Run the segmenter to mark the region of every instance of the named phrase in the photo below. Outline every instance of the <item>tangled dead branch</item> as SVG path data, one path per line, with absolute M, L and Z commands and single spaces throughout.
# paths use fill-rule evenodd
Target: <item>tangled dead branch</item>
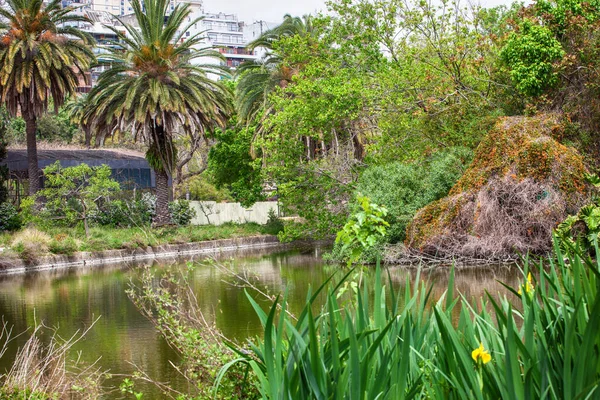
M 218 394 L 213 392 L 213 386 L 217 374 L 221 367 L 235 358 L 233 351 L 226 345 L 229 341 L 215 325 L 214 320 L 200 306 L 189 278 L 196 265 L 190 262 L 187 269 L 179 269 L 174 266 L 165 270 L 158 275 L 149 268 L 145 269 L 140 276 L 139 283 L 131 282 L 128 294 L 130 298 L 140 311 L 155 327 L 162 335 L 170 346 L 181 355 L 181 363 L 170 363 L 187 381 L 194 395 L 203 398 L 207 397 L 226 398 L 253 398 L 254 393 L 246 384 L 249 368 L 241 366 L 230 369 L 225 379 L 221 383 Z M 153 383 L 162 391 L 165 396 L 173 399 L 180 398 L 181 393 L 175 390 L 167 383 L 155 381 L 141 371 L 137 378 Z
M 413 257 L 416 253 L 444 260 L 468 260 L 480 265 L 482 260 L 497 261 L 518 260 L 521 254 L 532 254 L 541 255 L 551 251 L 552 230 L 571 213 L 576 212 L 584 203 L 589 193 L 585 178 L 586 170 L 581 157 L 576 151 L 557 142 L 548 135 L 559 127 L 552 116 L 540 116 L 533 118 L 502 118 L 478 148 L 473 163 L 452 189 L 448 196 L 421 209 L 407 228 L 406 246 L 409 250 L 402 254 L 402 248 L 390 249 L 385 257 L 388 262 L 400 262 Z

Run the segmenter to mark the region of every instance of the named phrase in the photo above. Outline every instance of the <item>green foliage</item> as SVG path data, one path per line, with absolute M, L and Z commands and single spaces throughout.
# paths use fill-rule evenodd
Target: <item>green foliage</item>
M 380 239 L 375 247 L 363 250 L 360 262 L 367 263 L 374 263 L 378 256 L 382 254 L 383 246 L 387 243 L 395 244 L 404 240 L 406 236 L 406 228 L 418 210 L 430 203 L 446 196 L 452 187 L 464 172 L 472 157 L 472 152 L 464 148 L 454 148 L 447 151 L 440 152 L 423 162 L 403 163 L 397 162 L 371 166 L 362 172 L 356 186 L 356 192 L 368 197 L 375 203 L 383 205 L 388 211 L 386 218 L 389 225 L 385 239 Z M 326 258 L 330 261 L 343 261 L 349 258 L 350 249 L 337 242 Z M 352 212 L 357 212 L 360 208 L 356 205 L 351 207 Z
M 86 164 L 80 164 L 76 166 L 63 168 L 58 161 L 44 169 L 44 174 L 46 179 L 45 188 L 38 193 L 46 199 L 44 213 L 53 218 L 58 219 L 71 226 L 80 221 L 84 222 L 87 234 L 90 212 L 97 210 L 99 202 L 120 191 L 119 183 L 111 179 L 111 169 L 106 165 L 98 167 L 91 167 Z
M 189 384 L 189 393 L 182 399 L 256 399 L 256 390 L 251 386 L 252 378 L 248 383 L 248 367 L 240 364 L 231 366 L 234 355 L 221 340 L 222 335 L 212 324 L 208 324 L 202 317 L 192 289 L 189 283 L 189 273 L 193 271 L 194 265 L 189 262 L 187 270 L 170 269 L 156 274 L 148 268 L 141 273 L 139 286 L 132 284 L 127 293 L 140 312 L 149 319 L 171 347 L 182 356 L 177 368 L 183 373 Z M 228 373 L 219 378 L 221 384 L 216 391 L 213 387 L 217 372 L 224 365 L 229 365 Z M 132 382 L 123 382 L 120 389 L 126 393 L 134 393 Z
M 595 192 L 592 197 L 592 202 L 581 208 L 576 215 L 571 215 L 558 225 L 553 234 L 558 240 L 565 252 L 571 249 L 576 249 L 580 251 L 584 254 L 595 254 L 595 243 L 598 242 L 598 237 L 600 233 L 600 196 L 598 192 L 600 188 L 600 178 L 594 174 L 590 174 L 585 177 L 594 188 Z
M 17 210 L 15 206 L 11 203 L 4 202 L 0 204 L 0 231 L 11 231 L 20 229 L 22 225 L 22 219 Z
M 136 199 L 123 198 L 108 201 L 100 203 L 96 210 L 90 211 L 90 220 L 99 225 L 103 226 L 120 227 L 124 228 L 135 227 L 144 227 L 150 224 L 154 215 L 156 198 L 151 193 L 144 193 Z
M 268 218 L 267 222 L 263 227 L 263 232 L 267 234 L 273 235 L 277 235 L 285 229 L 283 221 L 280 219 L 273 208 L 271 208 L 268 213 Z
M 191 208 L 189 202 L 185 200 L 177 200 L 169 203 L 169 211 L 171 216 L 171 220 L 178 226 L 184 226 L 189 225 L 191 221 L 196 215 L 195 209 Z
M 554 86 L 558 81 L 557 73 L 552 64 L 565 55 L 560 43 L 549 28 L 537 24 L 529 20 L 523 20 L 518 33 L 511 33 L 501 53 L 502 58 L 511 70 L 511 77 L 515 83 L 517 89 L 527 96 L 538 96 L 545 90 Z
M 270 64 L 255 70 L 255 86 L 249 84 L 252 71 L 243 72 L 238 85 L 238 94 L 245 87 L 240 100 L 259 99 L 259 109 L 249 123 L 260 121 L 254 134 L 253 147 L 261 149 L 263 180 L 276 186 L 278 197 L 287 215 L 297 215 L 306 220 L 304 236 L 327 237 L 342 227 L 350 211 L 348 207 L 360 172 L 364 165 L 380 165 L 392 162 L 410 163 L 423 161 L 436 152 L 451 147 L 475 148 L 498 116 L 517 107 L 513 89 L 499 62 L 499 38 L 506 34 L 508 20 L 516 11 L 499 8 L 486 13 L 476 7 L 468 8 L 427 2 L 391 0 L 370 2 L 333 0 L 328 2 L 328 15 L 318 15 L 310 20 L 310 29 L 291 30 L 285 34 L 269 36 Z M 247 104 L 258 103 L 250 100 L 239 109 L 248 110 Z M 271 83 L 272 76 L 277 76 L 278 84 Z M 397 32 L 411 32 L 401 36 Z
M 58 235 L 48 244 L 48 249 L 51 253 L 56 254 L 72 255 L 77 252 L 79 247 L 76 241 L 71 237 L 64 235 Z
M 135 389 L 135 384 L 131 379 L 127 378 L 125 378 L 121 383 L 119 386 L 119 390 L 124 394 L 128 394 L 130 395 L 137 400 L 139 400 L 143 399 L 143 393 L 141 392 L 136 392 Z
M 217 142 L 211 149 L 209 155 L 208 170 L 214 183 L 218 189 L 226 188 L 233 198 L 244 206 L 249 207 L 255 202 L 264 200 L 261 173 L 261 165 L 260 160 L 254 160 L 251 155 L 252 149 L 252 141 L 256 127 L 237 127 L 233 125 L 224 130 L 216 130 L 215 135 Z
M 456 148 L 451 150 L 438 153 L 425 162 L 406 164 L 396 162 L 367 168 L 361 175 L 356 187 L 356 191 L 370 198 L 374 202 L 385 206 L 388 211 L 387 221 L 391 224 L 388 230 L 388 243 L 395 243 L 403 241 L 405 237 L 406 227 L 417 211 L 426 205 L 447 195 L 452 187 L 464 172 L 472 157 L 472 151 L 462 148 Z
M 190 178 L 186 183 L 186 187 L 190 195 L 190 200 L 205 201 L 214 201 L 218 202 L 227 201 L 232 201 L 233 199 L 229 192 L 226 188 L 217 189 L 215 185 L 211 183 L 207 174 L 203 174 Z
M 250 365 L 257 378 L 256 385 L 264 399 L 295 398 L 352 398 L 356 394 L 368 399 L 499 399 L 545 398 L 550 393 L 571 398 L 591 398 L 599 388 L 597 368 L 600 362 L 598 329 L 600 325 L 600 268 L 598 263 L 586 263 L 577 254 L 562 254 L 557 246 L 554 260 L 537 266 L 537 280 L 529 269 L 534 265 L 525 260 L 522 285 L 508 289 L 510 298 L 489 296 L 476 309 L 454 294 L 454 272 L 450 273 L 447 291 L 440 301 L 433 303 L 430 298 L 430 288 L 417 275 L 414 285 L 409 275 L 404 291 L 396 293 L 391 276 L 387 280 L 379 267 L 374 274 L 365 274 L 357 291 L 339 295 L 352 271 L 336 282 L 332 277 L 313 293 L 308 292 L 306 305 L 294 319 L 287 312 L 286 297 L 278 298 L 266 313 L 250 295 L 247 296 L 263 325 L 264 333 L 248 349 L 234 346 L 239 355 L 238 362 Z M 315 311 L 315 300 L 324 294 L 327 300 L 320 311 Z M 479 357 L 482 353 L 490 355 L 489 360 Z
M 51 393 L 42 393 L 38 391 L 32 391 L 31 389 L 23 390 L 16 388 L 0 387 L 0 398 L 7 400 L 25 400 L 23 399 L 32 400 L 54 400 L 56 397 L 56 395 Z
M 72 143 L 75 136 L 79 131 L 79 123 L 73 123 L 69 115 L 68 106 L 58 108 L 58 112 L 48 112 L 41 115 L 37 120 L 36 135 L 37 139 L 43 140 L 49 142 L 57 142 L 63 144 Z M 26 138 L 25 127 L 25 121 L 21 116 L 17 116 L 10 118 L 5 107 L 1 107 L 0 112 L 1 118 L 5 119 L 6 129 L 6 138 L 12 143 L 25 143 Z
M 385 237 L 387 228 L 389 224 L 385 219 L 388 212 L 386 208 L 371 202 L 369 198 L 358 194 L 356 198 L 361 208 L 361 210 L 352 214 L 340 232 L 338 232 L 336 239 L 336 243 L 343 243 L 342 252 L 349 248 L 351 252 L 348 261 L 349 265 L 358 260 L 363 250 L 370 249 L 378 242 Z

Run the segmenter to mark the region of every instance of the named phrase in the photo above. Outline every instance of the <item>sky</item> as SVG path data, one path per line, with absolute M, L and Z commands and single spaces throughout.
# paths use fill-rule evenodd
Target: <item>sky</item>
M 206 12 L 221 12 L 237 14 L 240 20 L 250 24 L 259 21 L 264 21 L 274 23 L 281 21 L 286 13 L 295 16 L 299 16 L 321 10 L 325 10 L 325 0 L 220 0 L 204 0 L 204 7 Z M 504 4 L 508 4 L 512 2 L 511 0 L 480 0 L 480 4 L 485 7 L 489 7 Z

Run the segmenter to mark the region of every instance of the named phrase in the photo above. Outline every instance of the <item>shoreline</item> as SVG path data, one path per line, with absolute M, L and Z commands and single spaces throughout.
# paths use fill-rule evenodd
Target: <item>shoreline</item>
M 72 255 L 52 255 L 39 257 L 29 262 L 19 258 L 12 258 L 0 257 L 0 275 L 10 275 L 77 267 L 96 266 L 156 259 L 175 258 L 194 255 L 233 251 L 241 249 L 260 248 L 267 248 L 287 245 L 278 241 L 277 237 L 272 235 L 259 235 L 236 238 L 211 240 L 191 243 L 150 246 L 145 248 L 108 250 L 93 252 L 77 252 Z

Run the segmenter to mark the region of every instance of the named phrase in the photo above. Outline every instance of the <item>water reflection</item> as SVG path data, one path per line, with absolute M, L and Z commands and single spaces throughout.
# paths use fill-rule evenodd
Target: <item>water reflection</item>
M 85 339 L 74 347 L 74 351 L 81 351 L 85 361 L 92 362 L 101 357 L 99 366 L 116 374 L 131 374 L 134 370 L 133 363 L 145 370 L 151 378 L 183 385 L 183 381 L 170 365 L 169 361 L 177 362 L 177 356 L 155 331 L 152 325 L 138 312 L 125 293 L 131 279 L 136 279 L 140 265 L 129 265 L 43 272 L 25 275 L 0 277 L 0 315 L 19 333 L 39 320 L 56 327 L 66 337 L 92 323 L 97 317 L 101 317 Z M 298 312 L 304 304 L 309 287 L 316 288 L 331 274 L 342 268 L 338 266 L 325 265 L 320 257 L 322 248 L 288 250 L 276 249 L 247 251 L 220 255 L 221 261 L 233 257 L 230 267 L 237 271 L 248 270 L 255 279 L 255 283 L 263 290 L 276 294 L 286 290 L 292 312 Z M 203 311 L 227 337 L 240 341 L 260 333 L 260 324 L 243 290 L 227 272 L 209 265 L 201 265 L 194 270 L 191 282 Z M 499 267 L 492 269 L 464 269 L 456 272 L 455 286 L 468 300 L 481 298 L 486 290 L 492 293 L 507 293 L 498 281 L 517 285 L 517 275 L 514 269 Z M 435 270 L 421 274 L 433 284 L 433 298 L 439 298 L 447 287 L 449 270 Z M 389 269 L 395 288 L 402 292 L 409 276 L 414 280 L 416 271 L 396 267 Z M 0 363 L 0 371 L 5 370 L 13 361 L 17 349 L 27 338 L 23 335 L 13 342 Z M 147 398 L 160 398 L 159 394 L 146 386 Z M 109 384 L 117 386 L 122 377 L 115 377 Z M 258 295 L 251 291 L 252 295 L 258 299 Z

